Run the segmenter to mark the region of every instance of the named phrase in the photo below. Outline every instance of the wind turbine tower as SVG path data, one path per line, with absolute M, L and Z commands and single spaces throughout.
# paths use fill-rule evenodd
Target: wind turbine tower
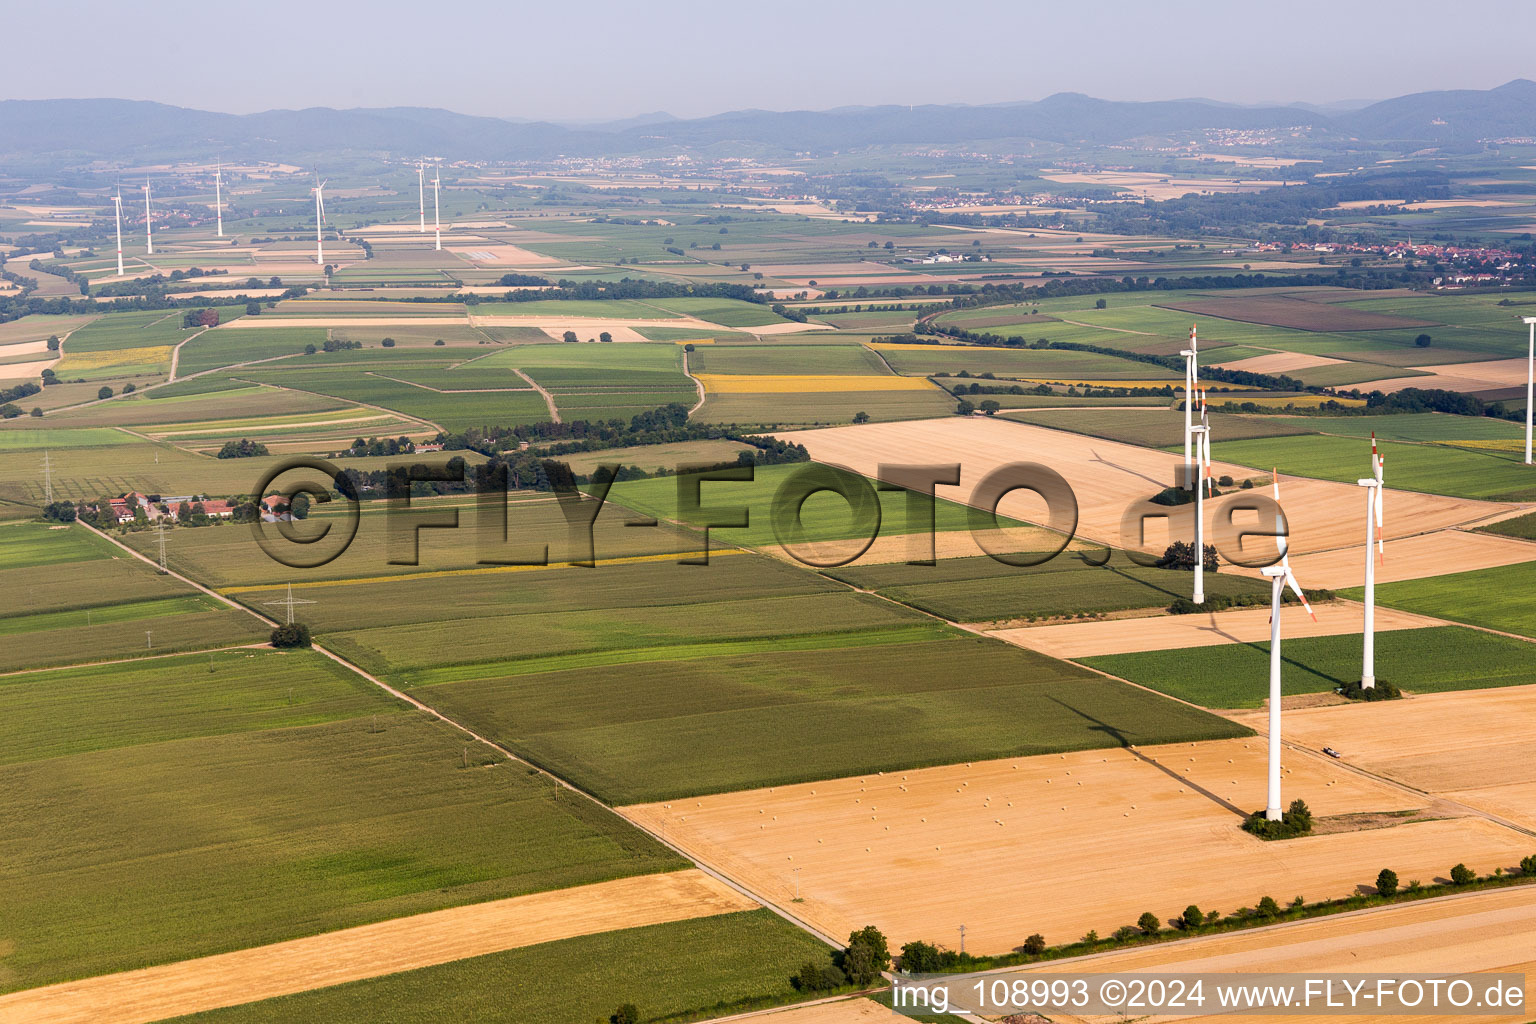
M 1377 555 L 1384 557 L 1384 544 L 1382 535 L 1383 521 L 1384 460 L 1379 453 L 1375 436 L 1372 431 L 1371 477 L 1357 480 L 1358 485 L 1367 489 L 1367 531 L 1364 606 L 1362 689 L 1375 688 L 1374 657 L 1375 568 Z M 1377 551 L 1372 551 L 1373 541 Z
M 123 256 L 121 224 L 122 208 L 122 199 L 119 191 L 113 198 L 115 214 L 117 249 L 117 277 L 125 276 Z
M 442 249 L 441 240 L 440 209 L 439 198 L 440 177 L 435 171 L 434 182 L 434 214 L 435 236 L 435 249 L 439 251 Z
M 1532 437 L 1533 415 L 1533 401 L 1536 397 L 1536 317 L 1524 317 L 1523 321 L 1529 326 L 1528 372 L 1526 414 L 1525 449 L 1525 465 L 1532 465 Z
M 419 161 L 418 166 L 419 219 L 419 233 L 425 233 L 424 180 L 424 163 Z
M 1194 579 L 1192 600 L 1196 604 L 1204 604 L 1204 553 L 1203 502 L 1211 483 L 1210 468 L 1210 429 L 1204 391 L 1199 394 L 1200 423 L 1192 427 L 1197 470 L 1194 541 Z
M 1265 567 L 1260 571 L 1272 581 L 1268 732 L 1268 793 L 1265 817 L 1271 821 L 1280 821 L 1282 816 L 1281 805 L 1281 612 L 1284 590 L 1288 586 L 1293 590 L 1310 616 L 1316 618 L 1288 563 L 1288 526 L 1281 510 L 1277 541 L 1280 551 L 1280 564 Z M 1275 471 L 1273 485 L 1275 500 L 1279 501 L 1278 475 Z
M 152 228 L 150 204 L 151 188 L 148 179 L 144 187 L 146 218 L 146 248 L 148 256 L 153 254 L 152 232 Z
M 1189 347 L 1179 353 L 1185 358 L 1184 447 L 1184 471 L 1185 477 L 1183 485 L 1187 491 L 1195 488 L 1195 476 L 1192 470 L 1192 449 L 1193 445 L 1192 422 L 1192 407 L 1194 399 L 1194 391 L 1198 381 L 1198 355 L 1196 326 L 1192 325 L 1189 337 Z
M 224 237 L 224 233 L 222 227 L 222 203 L 221 180 L 221 158 L 216 165 L 215 181 L 216 191 L 216 200 L 215 207 L 216 211 L 217 237 Z
M 323 248 L 323 227 L 325 219 L 323 200 L 323 189 L 329 180 L 319 181 L 317 175 L 317 184 L 312 190 L 315 197 L 317 248 L 316 263 L 320 266 L 324 267 Z

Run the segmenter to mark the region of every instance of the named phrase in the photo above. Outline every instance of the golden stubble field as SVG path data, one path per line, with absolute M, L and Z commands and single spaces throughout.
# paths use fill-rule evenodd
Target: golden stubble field
M 1079 506 L 1078 538 L 1122 546 L 1122 520 L 1131 505 L 1172 484 L 1183 460 L 1180 455 L 1007 420 L 978 416 L 873 424 L 779 433 L 780 438 L 805 445 L 814 459 L 843 466 L 873 477 L 881 464 L 961 464 L 961 484 L 938 486 L 938 496 L 971 504 L 977 484 L 993 469 L 1014 462 L 1040 462 L 1059 472 L 1072 488 Z M 1359 546 L 1360 489 L 1352 484 L 1281 476 L 1281 500 L 1289 523 L 1291 555 Z M 1434 532 L 1493 516 L 1514 506 L 1390 489 L 1388 499 L 1396 511 L 1386 528 L 1387 539 Z M 1045 521 L 1045 503 L 1028 491 L 1016 491 L 1002 499 L 999 513 L 1032 522 Z M 1240 479 L 1267 475 L 1269 470 L 1215 461 L 1212 472 Z M 1146 550 L 1163 551 L 1170 520 L 1148 520 Z M 1208 523 L 1214 523 L 1226 503 L 1242 500 L 1243 491 L 1226 494 L 1207 504 Z M 1251 551 L 1274 551 L 1273 543 L 1250 539 Z M 1256 524 L 1257 517 L 1238 515 L 1238 525 Z
M 1405 880 L 1442 878 L 1458 859 L 1482 873 L 1514 866 L 1536 846 L 1531 837 L 1479 817 L 1458 817 L 1267 844 L 1239 830 L 1241 815 L 1265 803 L 1265 741 L 1255 738 L 998 760 L 633 806 L 621 812 L 830 935 L 875 923 L 898 945 L 916 938 L 956 946 L 960 924 L 967 926 L 967 950 L 1005 952 L 1038 931 L 1051 943 L 1073 941 L 1092 928 L 1105 935 L 1148 910 L 1170 918 L 1192 903 L 1227 913 L 1269 894 L 1284 903 L 1299 894 L 1311 900 L 1350 895 L 1389 865 Z M 1369 778 L 1315 755 L 1296 752 L 1285 757 L 1285 800 L 1302 796 L 1318 816 L 1423 808 L 1430 799 Z M 793 903 L 797 881 L 803 902 Z

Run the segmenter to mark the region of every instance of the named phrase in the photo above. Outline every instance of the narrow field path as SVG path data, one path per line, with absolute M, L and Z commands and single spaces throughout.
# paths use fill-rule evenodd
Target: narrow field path
M 689 418 L 702 407 L 706 399 L 706 393 L 702 381 L 691 372 L 689 365 L 689 357 L 690 353 L 685 350 L 682 356 L 682 370 L 694 383 L 698 397 L 697 401 L 688 411 Z
M 514 368 L 515 372 L 543 397 L 546 403 L 552 422 L 558 424 L 562 421 L 553 397 L 551 393 L 522 370 Z

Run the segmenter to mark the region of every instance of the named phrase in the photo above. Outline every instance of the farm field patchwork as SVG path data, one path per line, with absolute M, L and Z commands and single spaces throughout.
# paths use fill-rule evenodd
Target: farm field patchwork
M 719 375 L 839 375 L 878 376 L 890 374 L 885 363 L 867 348 L 856 345 L 800 345 L 777 344 L 762 346 L 705 346 L 690 354 L 690 369 L 696 375 L 709 377 Z
M 1125 443 L 1168 448 L 1178 445 L 1182 451 L 1184 419 L 1182 409 L 1113 409 L 1091 410 L 1074 409 L 1070 410 L 1043 410 L 1010 413 L 1009 418 L 1046 427 L 1091 435 Z M 1213 449 L 1217 439 L 1231 441 L 1311 433 L 1312 429 L 1303 417 L 1277 417 L 1219 413 L 1210 413 Z

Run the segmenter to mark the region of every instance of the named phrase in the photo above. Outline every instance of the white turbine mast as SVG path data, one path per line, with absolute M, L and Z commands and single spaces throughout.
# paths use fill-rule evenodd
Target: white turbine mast
M 151 190 L 150 182 L 147 179 L 144 187 L 146 220 L 146 250 L 148 255 L 153 255 L 152 228 L 150 204 Z
M 1211 483 L 1210 466 L 1210 427 L 1204 390 L 1199 390 L 1198 395 L 1200 423 L 1191 427 L 1195 451 L 1197 479 L 1195 508 L 1194 541 L 1194 579 L 1192 600 L 1196 605 L 1205 603 L 1203 558 L 1204 548 L 1203 503 Z
M 1373 689 L 1375 685 L 1374 617 L 1375 605 L 1375 570 L 1377 557 L 1384 559 L 1383 519 L 1384 459 L 1379 453 L 1376 436 L 1372 431 L 1371 477 L 1357 480 L 1358 485 L 1367 489 L 1363 647 L 1363 655 L 1361 684 L 1362 689 Z
M 418 168 L 419 217 L 419 233 L 425 233 L 424 181 L 424 162 L 418 161 Z
M 323 226 L 325 222 L 325 217 L 323 199 L 323 189 L 329 180 L 322 181 L 316 176 L 317 184 L 312 188 L 315 198 L 317 249 L 316 263 L 320 266 L 324 267 L 323 246 Z
M 122 199 L 119 186 L 118 192 L 113 197 L 115 215 L 117 250 L 117 277 L 125 276 L 123 257 L 121 220 L 122 214 Z
M 1198 354 L 1196 325 L 1192 324 L 1189 336 L 1189 347 L 1179 353 L 1185 358 L 1184 445 L 1184 470 L 1185 478 L 1183 484 L 1186 490 L 1193 490 L 1195 486 L 1195 477 L 1192 464 L 1193 435 L 1192 430 L 1192 406 L 1194 399 L 1194 392 L 1198 382 Z
M 1536 378 L 1536 317 L 1524 317 L 1523 322 L 1527 324 L 1529 329 L 1528 370 L 1525 441 L 1525 465 L 1533 465 L 1532 449 L 1533 408 L 1536 404 Z
M 215 208 L 216 212 L 217 234 L 218 237 L 223 237 L 224 233 L 222 227 L 222 205 L 221 172 L 221 157 L 216 164 L 215 180 L 216 194 Z
M 440 176 L 435 170 L 434 179 L 434 214 L 435 236 L 435 250 L 442 250 L 441 237 L 440 210 L 439 196 Z
M 1315 621 L 1316 617 L 1289 564 L 1288 557 L 1288 526 L 1282 509 L 1277 511 L 1277 543 L 1280 553 L 1280 563 L 1262 568 L 1262 574 L 1272 579 L 1268 736 L 1268 792 L 1265 816 L 1269 821 L 1280 821 L 1282 816 L 1281 805 L 1281 610 L 1284 591 L 1287 586 L 1294 591 L 1306 611 Z M 1277 506 L 1279 501 L 1278 470 L 1273 472 L 1273 491 Z

